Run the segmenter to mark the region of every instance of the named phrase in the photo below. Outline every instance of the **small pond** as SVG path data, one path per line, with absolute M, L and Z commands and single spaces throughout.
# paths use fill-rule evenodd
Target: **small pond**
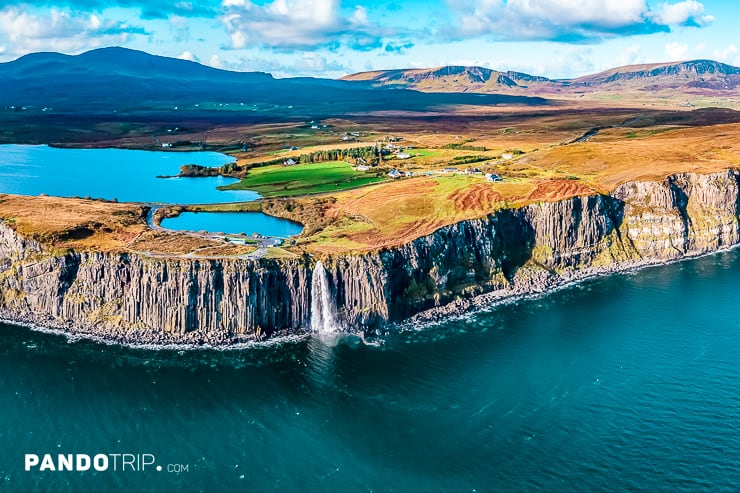
M 259 212 L 185 212 L 176 217 L 164 219 L 161 224 L 163 228 L 179 230 L 219 232 L 230 234 L 239 234 L 243 233 L 252 236 L 255 232 L 267 236 L 286 238 L 300 234 L 303 228 L 301 225 L 287 220 L 278 218 Z

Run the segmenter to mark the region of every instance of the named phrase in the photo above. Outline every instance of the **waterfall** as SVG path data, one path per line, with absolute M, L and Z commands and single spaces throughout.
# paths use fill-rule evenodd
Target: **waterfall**
M 311 328 L 314 332 L 327 334 L 335 332 L 339 329 L 336 319 L 335 307 L 331 294 L 331 290 L 327 273 L 321 261 L 318 261 L 313 271 L 312 277 L 311 294 Z

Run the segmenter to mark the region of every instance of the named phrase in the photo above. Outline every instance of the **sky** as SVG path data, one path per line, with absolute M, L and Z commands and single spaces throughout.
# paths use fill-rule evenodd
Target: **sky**
M 51 51 L 74 54 L 105 46 L 122 46 L 155 54 L 186 59 L 229 70 L 269 72 L 278 77 L 302 76 L 333 77 L 368 70 L 435 67 L 445 65 L 477 65 L 500 70 L 513 70 L 555 78 L 574 77 L 621 65 L 708 58 L 740 66 L 740 4 L 735 0 L 367 0 L 224 0 L 220 1 L 152 0 L 143 4 L 128 0 L 35 0 L 12 2 L 0 0 L 0 61 L 10 61 L 30 52 Z

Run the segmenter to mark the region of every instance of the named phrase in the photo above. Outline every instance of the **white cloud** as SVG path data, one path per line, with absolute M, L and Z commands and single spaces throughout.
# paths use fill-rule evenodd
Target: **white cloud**
M 93 29 L 98 29 L 101 27 L 102 23 L 98 17 L 99 16 L 97 16 L 93 14 L 91 15 L 90 16 L 90 21 L 89 26 Z
M 589 40 L 670 30 L 671 26 L 682 25 L 704 26 L 712 22 L 712 17 L 704 14 L 704 5 L 694 0 L 688 0 L 673 4 L 665 3 L 657 10 L 651 10 L 645 0 L 537 0 L 447 0 L 450 7 L 458 16 L 458 22 L 446 35 L 453 37 L 490 34 L 502 39 L 543 39 L 576 42 Z
M 681 61 L 685 60 L 689 51 L 689 47 L 688 44 L 679 42 L 668 42 L 665 46 L 665 51 L 670 61 Z
M 235 71 L 254 71 L 267 72 L 279 77 L 314 76 L 319 75 L 323 76 L 342 75 L 352 70 L 347 66 L 337 60 L 331 60 L 318 53 L 312 52 L 304 52 L 298 57 L 288 56 L 284 54 L 273 55 L 268 58 L 264 58 L 260 56 L 234 56 L 234 52 L 230 52 L 231 56 L 227 54 L 223 57 L 214 54 L 209 60 L 208 65 L 217 68 Z
M 614 60 L 614 66 L 624 66 L 645 63 L 645 57 L 641 46 L 636 43 L 625 48 L 618 54 Z M 613 67 L 600 67 L 602 69 L 611 68 Z
M 698 26 L 704 26 L 710 24 L 714 21 L 714 16 L 704 14 L 704 4 L 694 0 L 686 0 L 673 4 L 663 3 L 658 10 L 654 11 L 651 16 L 654 21 L 659 24 L 672 26 L 690 24 Z
M 208 62 L 208 65 L 212 67 L 222 69 L 224 68 L 224 64 L 220 56 L 216 54 L 213 54 L 210 58 Z
M 66 10 L 53 9 L 43 14 L 32 13 L 16 6 L 9 6 L 0 10 L 0 46 L 7 47 L 3 55 L 18 56 L 37 51 L 57 51 L 67 53 L 75 53 L 97 47 L 125 43 L 133 34 L 148 34 L 142 29 L 123 22 L 102 19 L 95 15 L 83 14 Z
M 365 26 L 369 24 L 367 15 L 367 11 L 364 7 L 360 6 L 356 6 L 355 10 L 350 20 L 351 23 L 358 26 Z
M 312 74 L 341 71 L 346 69 L 346 67 L 340 63 L 335 61 L 331 62 L 324 57 L 316 53 L 305 52 L 302 57 L 296 61 L 294 67 L 299 74 Z
M 369 49 L 379 47 L 382 43 L 380 37 L 376 32 L 379 28 L 371 26 L 365 8 L 357 5 L 351 17 L 345 19 L 340 13 L 340 0 L 277 0 L 260 6 L 247 0 L 224 0 L 222 4 L 224 13 L 220 19 L 229 33 L 231 47 L 236 49 L 263 46 L 286 50 L 344 45 L 357 49 Z
M 545 67 L 545 73 L 558 77 L 570 77 L 590 73 L 594 71 L 593 52 L 592 48 L 580 47 L 571 47 L 563 53 L 559 53 L 555 59 L 549 61 Z
M 730 64 L 736 66 L 740 66 L 740 54 L 738 48 L 735 44 L 731 44 L 721 50 L 715 50 L 713 53 L 715 59 L 722 62 Z
M 187 50 L 180 54 L 177 58 L 194 62 L 200 62 L 199 58 L 190 51 Z
M 265 44 L 278 47 L 309 45 L 316 43 L 317 37 L 324 39 L 333 32 L 338 31 L 340 22 L 337 13 L 339 5 L 338 0 L 309 0 L 301 2 L 288 0 L 277 0 L 264 6 L 255 5 L 248 1 L 238 0 L 225 0 L 223 4 L 226 10 L 222 20 L 230 34 L 232 48 L 245 48 L 249 44 Z

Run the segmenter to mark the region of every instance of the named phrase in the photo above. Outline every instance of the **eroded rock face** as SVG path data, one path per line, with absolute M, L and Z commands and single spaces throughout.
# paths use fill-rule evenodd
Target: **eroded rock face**
M 363 255 L 346 255 L 324 258 L 323 262 L 336 303 L 340 325 L 346 330 L 374 329 L 424 311 L 484 293 L 536 291 L 572 277 L 578 272 L 598 273 L 706 253 L 737 244 L 740 191 L 738 171 L 730 170 L 716 174 L 675 174 L 660 182 L 630 182 L 619 186 L 611 196 L 590 196 L 499 211 L 486 217 L 451 225 L 399 247 Z M 131 254 L 74 253 L 55 257 L 40 245 L 17 235 L 10 227 L 0 224 L 0 316 L 9 319 L 32 322 L 129 342 L 150 343 L 176 342 L 225 343 L 241 338 L 310 330 L 312 258 L 252 261 L 237 259 L 210 260 L 152 258 Z

